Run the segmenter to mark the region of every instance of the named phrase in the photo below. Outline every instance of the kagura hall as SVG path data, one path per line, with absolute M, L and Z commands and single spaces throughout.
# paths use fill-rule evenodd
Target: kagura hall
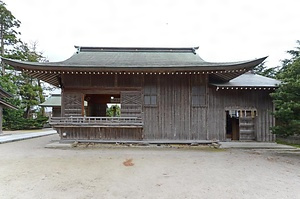
M 189 142 L 211 140 L 274 141 L 275 137 L 270 131 L 270 127 L 274 126 L 275 121 L 271 113 L 274 109 L 270 94 L 280 82 L 276 80 L 251 73 L 252 69 L 264 61 L 266 57 L 247 61 L 217 63 L 204 61 L 196 52 L 197 48 L 119 48 L 97 47 L 84 47 L 76 46 L 77 52 L 67 60 L 60 62 L 39 63 L 35 62 L 26 62 L 2 58 L 3 62 L 31 76 L 61 88 L 61 117 L 52 117 L 49 122 L 57 131 L 63 141 L 71 140 L 95 142 L 139 141 L 180 142 Z M 121 111 L 120 117 L 106 117 L 106 111 L 108 103 L 120 103 Z

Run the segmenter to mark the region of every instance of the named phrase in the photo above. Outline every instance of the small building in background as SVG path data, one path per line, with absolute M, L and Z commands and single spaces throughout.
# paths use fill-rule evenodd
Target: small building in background
M 50 97 L 45 100 L 46 101 L 42 103 L 38 106 L 44 107 L 46 109 L 45 112 L 46 116 L 50 118 L 53 117 L 61 117 L 61 94 L 51 94 Z M 87 107 L 87 103 L 85 100 L 84 105 L 86 107 Z
M 6 108 L 13 109 L 17 110 L 17 107 L 14 106 L 4 100 L 4 98 L 8 98 L 13 97 L 12 95 L 4 90 L 2 89 L 4 88 L 0 87 L 0 135 L 3 134 L 2 128 L 3 122 L 3 108 Z
M 51 94 L 51 96 L 45 100 L 46 101 L 39 105 L 45 108 L 45 116 L 52 117 L 61 117 L 61 94 Z

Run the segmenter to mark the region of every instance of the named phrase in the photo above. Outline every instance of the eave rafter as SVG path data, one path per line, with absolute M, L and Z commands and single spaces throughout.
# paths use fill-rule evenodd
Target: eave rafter
M 248 69 L 225 70 L 203 71 L 149 71 L 145 72 L 137 71 L 117 71 L 119 72 L 113 71 L 78 71 L 60 71 L 40 70 L 36 70 L 22 69 L 23 72 L 28 75 L 34 78 L 36 78 L 53 85 L 58 87 L 60 86 L 59 79 L 62 75 L 117 75 L 205 75 L 203 74 L 209 75 L 222 81 L 228 81 L 248 71 Z
M 271 91 L 276 90 L 276 87 L 251 87 L 235 86 L 216 86 L 216 91 L 223 90 L 273 90 Z
M 58 80 L 59 74 L 50 72 L 52 73 L 50 73 L 45 71 L 39 71 L 29 70 L 23 69 L 22 71 L 29 76 L 34 77 L 32 78 L 36 78 L 43 81 L 55 86 L 59 87 L 60 85 Z

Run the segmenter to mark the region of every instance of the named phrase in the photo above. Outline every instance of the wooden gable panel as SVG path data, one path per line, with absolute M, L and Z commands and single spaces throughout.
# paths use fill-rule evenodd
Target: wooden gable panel
M 121 94 L 121 116 L 124 117 L 139 117 L 139 119 L 142 115 L 142 96 L 140 91 L 122 91 Z
M 79 93 L 63 93 L 63 101 L 62 99 L 63 111 L 64 111 L 63 114 L 64 117 L 77 116 L 82 116 L 82 112 L 83 102 L 82 95 Z

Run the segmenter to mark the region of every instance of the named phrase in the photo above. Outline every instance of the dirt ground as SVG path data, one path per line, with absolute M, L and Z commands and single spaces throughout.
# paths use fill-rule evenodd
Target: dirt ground
M 185 147 L 181 148 L 155 147 L 114 147 L 107 145 L 100 147 L 91 146 L 87 147 L 83 146 L 70 149 L 48 149 L 43 147 L 51 141 L 58 139 L 58 135 L 53 135 L 34 139 L 4 144 L 0 144 L 0 198 L 33 199 L 39 198 L 46 199 L 62 199 L 117 198 L 151 198 L 155 199 L 160 198 L 178 198 L 182 199 L 187 198 L 245 198 L 300 199 L 300 153 L 281 150 L 242 150 L 238 149 L 224 150 L 216 150 L 204 147 Z

